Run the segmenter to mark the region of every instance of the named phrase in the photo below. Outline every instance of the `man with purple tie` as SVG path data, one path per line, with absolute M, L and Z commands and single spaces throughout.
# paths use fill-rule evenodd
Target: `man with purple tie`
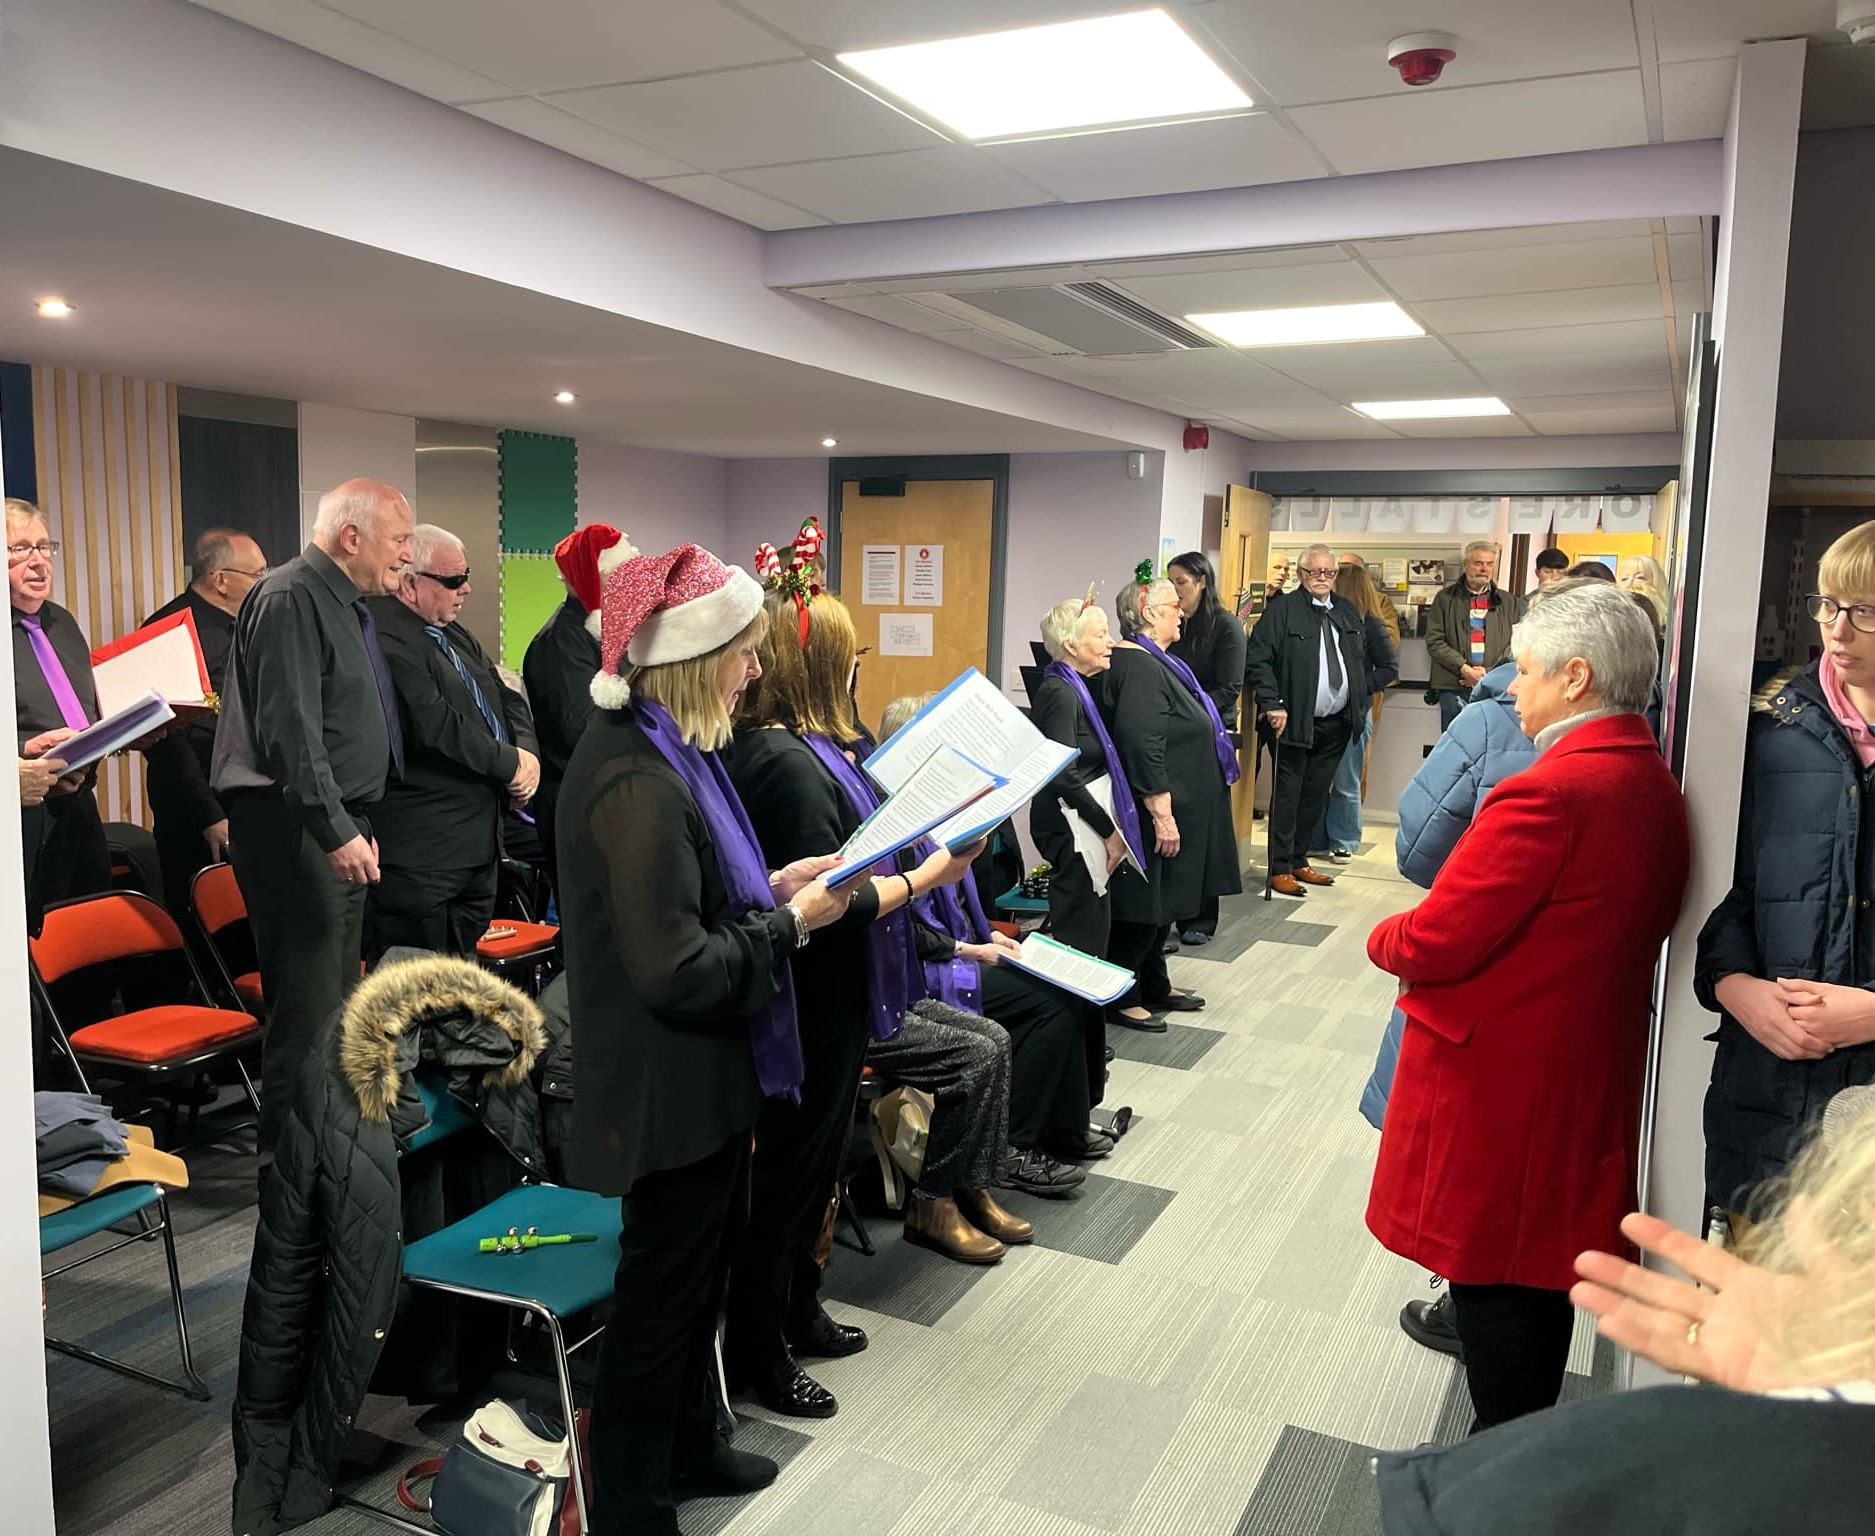
M 263 1167 L 269 1167 L 300 1063 L 318 1032 L 359 978 L 366 888 L 379 880 L 378 848 L 371 822 L 390 775 L 403 773 L 403 743 L 393 686 L 366 598 L 394 591 L 408 559 L 414 516 L 402 492 L 381 482 L 354 478 L 321 497 L 309 547 L 257 582 L 239 610 L 210 769 L 210 785 L 229 817 L 229 854 L 249 910 L 270 1024 L 264 1047 L 260 1149 Z
M 36 506 L 10 497 L 5 504 L 7 570 L 12 612 L 17 733 L 22 757 L 28 743 L 58 731 L 78 731 L 99 719 L 88 642 L 71 613 L 50 600 L 53 563 L 60 550 Z M 29 916 L 48 903 L 110 888 L 110 860 L 90 778 L 55 783 L 42 805 L 22 811 Z

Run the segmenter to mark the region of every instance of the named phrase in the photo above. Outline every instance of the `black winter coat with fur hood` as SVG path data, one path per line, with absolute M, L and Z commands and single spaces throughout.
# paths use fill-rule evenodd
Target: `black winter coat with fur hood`
M 232 1523 L 236 1536 L 269 1536 L 318 1517 L 331 1506 L 333 1476 L 392 1323 L 401 1279 L 399 1144 L 427 1122 L 413 1080 L 418 1063 L 448 1072 L 451 1091 L 515 1157 L 536 1171 L 542 1167 L 537 1107 L 527 1078 L 546 1041 L 539 1009 L 523 993 L 463 960 L 426 956 L 381 965 L 352 992 L 307 1058 L 262 1196 L 243 1319 L 232 1425 L 236 1467 Z

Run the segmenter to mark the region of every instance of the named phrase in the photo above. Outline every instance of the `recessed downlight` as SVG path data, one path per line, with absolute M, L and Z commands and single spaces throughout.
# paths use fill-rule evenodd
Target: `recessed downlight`
M 1185 315 L 1186 320 L 1233 346 L 1243 348 L 1314 345 L 1424 336 L 1424 329 L 1395 302 L 1379 302 Z
M 41 317 L 52 318 L 66 318 L 75 313 L 75 307 L 65 300 L 54 296 L 48 296 L 37 301 L 36 310 Z
M 821 447 L 830 449 L 838 446 L 836 438 L 831 437 L 826 437 L 821 440 Z
M 1430 420 L 1511 415 L 1509 407 L 1498 397 L 1472 397 L 1468 398 L 1415 400 L 1384 402 L 1355 402 L 1351 408 L 1375 420 Z
M 562 389 L 554 394 L 553 398 L 555 402 L 564 406 L 574 404 L 577 398 L 573 391 Z

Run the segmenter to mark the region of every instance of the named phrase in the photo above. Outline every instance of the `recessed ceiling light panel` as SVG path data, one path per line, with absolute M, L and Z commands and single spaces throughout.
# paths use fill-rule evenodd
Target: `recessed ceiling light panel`
M 1465 398 L 1353 403 L 1353 409 L 1375 420 L 1431 420 L 1510 415 L 1510 409 L 1501 399 L 1494 397 Z
M 1152 10 L 837 55 L 838 63 L 971 140 L 1002 139 L 1245 111 L 1254 103 L 1168 14 Z
M 1244 348 L 1311 345 L 1424 336 L 1424 330 L 1394 302 L 1365 303 L 1186 315 L 1186 320 L 1233 346 Z

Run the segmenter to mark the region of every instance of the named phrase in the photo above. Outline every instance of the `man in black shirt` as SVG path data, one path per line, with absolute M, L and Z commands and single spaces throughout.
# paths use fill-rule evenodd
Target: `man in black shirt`
M 414 518 L 402 492 L 380 482 L 355 478 L 322 496 L 309 547 L 258 583 L 239 611 L 209 778 L 230 823 L 229 853 L 248 906 L 268 1012 L 260 1135 L 262 1163 L 269 1167 L 297 1069 L 314 1035 L 359 977 L 366 887 L 379 879 L 378 851 L 369 820 L 392 772 L 402 770 L 403 745 L 392 683 L 365 598 L 393 591 L 406 563 Z
M 365 951 L 370 960 L 396 945 L 473 957 L 494 910 L 500 847 L 499 824 L 505 804 L 525 805 L 541 778 L 534 728 L 526 701 L 504 684 L 479 644 L 456 620 L 472 589 L 466 552 L 458 537 L 438 525 L 417 525 L 410 544 L 410 561 L 394 594 L 368 602 L 394 680 L 406 753 L 403 775 L 389 786 L 375 822 L 383 877 L 367 900 Z
M 163 872 L 165 904 L 187 934 L 190 930 L 187 895 L 194 875 L 206 864 L 224 860 L 230 835 L 227 815 L 208 782 L 216 734 L 213 717 L 189 724 L 145 750 L 148 798 L 153 814 L 153 831 Z M 192 553 L 190 586 L 144 621 L 147 626 L 185 612 L 191 615 L 211 687 L 218 695 L 225 690 L 236 615 L 245 597 L 267 572 L 264 555 L 252 537 L 230 528 L 211 528 L 198 537 Z

